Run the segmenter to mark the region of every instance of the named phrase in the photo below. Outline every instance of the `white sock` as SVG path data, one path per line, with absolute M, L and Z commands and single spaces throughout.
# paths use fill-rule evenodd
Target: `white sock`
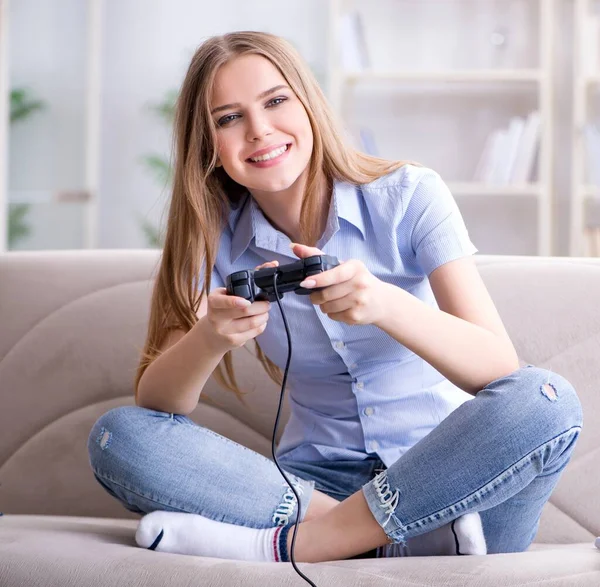
M 281 548 L 285 548 L 285 537 L 281 546 L 281 537 L 282 527 L 262 529 L 251 528 L 214 521 L 197 514 L 160 511 L 155 511 L 146 515 L 140 520 L 135 537 L 138 546 L 162 552 L 241 560 L 272 562 L 288 561 L 287 552 L 281 552 Z M 387 545 L 378 549 L 378 556 L 385 557 L 410 556 L 483 555 L 488 553 L 479 514 L 475 512 L 460 517 L 450 523 L 430 532 L 410 538 L 405 546 L 399 544 Z
M 136 542 L 140 547 L 147 548 L 154 546 L 153 550 L 164 552 L 230 559 L 271 562 L 288 561 L 287 552 L 281 553 L 279 549 L 281 527 L 258 529 L 218 522 L 197 514 L 161 511 L 154 511 L 144 516 L 140 521 L 135 536 Z
M 434 530 L 411 538 L 406 541 L 406 545 L 395 544 L 382 547 L 380 556 L 386 557 L 409 556 L 433 556 L 456 555 L 483 555 L 487 554 L 487 548 L 480 517 L 476 511 L 462 516 L 452 522 Z

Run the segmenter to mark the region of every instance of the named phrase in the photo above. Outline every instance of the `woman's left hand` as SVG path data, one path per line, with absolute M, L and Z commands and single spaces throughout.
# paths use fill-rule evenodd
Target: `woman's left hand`
M 309 277 L 299 285 L 307 289 L 324 287 L 325 289 L 309 294 L 312 303 L 320 306 L 321 311 L 331 319 L 352 325 L 361 324 L 376 324 L 382 320 L 387 305 L 384 297 L 390 285 L 373 276 L 361 260 L 352 259 L 347 261 L 340 261 L 340 265 L 323 273 Z M 293 242 L 291 247 L 294 254 L 301 258 L 325 254 L 318 249 Z

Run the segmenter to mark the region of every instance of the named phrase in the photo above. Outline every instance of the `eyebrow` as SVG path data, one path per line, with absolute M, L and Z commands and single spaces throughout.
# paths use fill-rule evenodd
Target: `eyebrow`
M 257 100 L 263 99 L 270 94 L 278 90 L 285 88 L 289 89 L 288 85 L 277 85 L 263 92 L 257 96 Z M 211 114 L 232 108 L 237 108 L 241 107 L 241 103 L 231 103 L 227 104 L 214 108 L 211 112 Z

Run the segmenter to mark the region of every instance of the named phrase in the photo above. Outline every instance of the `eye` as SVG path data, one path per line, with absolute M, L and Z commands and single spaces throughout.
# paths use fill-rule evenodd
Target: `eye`
M 273 106 L 277 106 L 281 104 L 287 100 L 287 97 L 278 97 L 273 99 L 267 103 L 267 107 Z
M 231 115 L 227 115 L 223 117 L 217 121 L 217 125 L 221 127 L 226 125 L 237 118 L 240 115 L 232 114 Z

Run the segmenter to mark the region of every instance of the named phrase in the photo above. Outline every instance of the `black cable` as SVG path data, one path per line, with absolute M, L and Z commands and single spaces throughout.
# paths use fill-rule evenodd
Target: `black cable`
M 277 428 L 283 401 L 285 388 L 292 352 L 292 344 L 290 332 L 283 308 L 278 295 L 277 284 L 278 272 L 276 271 L 273 276 L 273 284 L 276 300 L 280 310 L 284 324 L 286 332 L 288 344 L 288 355 L 284 372 L 280 396 L 279 404 L 276 416 L 271 446 L 273 459 L 282 476 L 288 484 L 297 499 L 297 520 L 294 528 L 293 533 L 290 551 L 290 560 L 295 571 L 313 587 L 317 587 L 313 582 L 300 571 L 295 562 L 294 554 L 294 550 L 297 531 L 300 521 L 301 504 L 300 497 L 277 461 L 275 454 L 275 441 Z
M 457 535 L 455 529 L 454 525 L 455 527 L 456 520 L 453 520 L 451 524 L 451 529 L 454 536 L 455 543 L 457 555 L 462 555 L 464 554 L 460 552 L 460 546 Z

